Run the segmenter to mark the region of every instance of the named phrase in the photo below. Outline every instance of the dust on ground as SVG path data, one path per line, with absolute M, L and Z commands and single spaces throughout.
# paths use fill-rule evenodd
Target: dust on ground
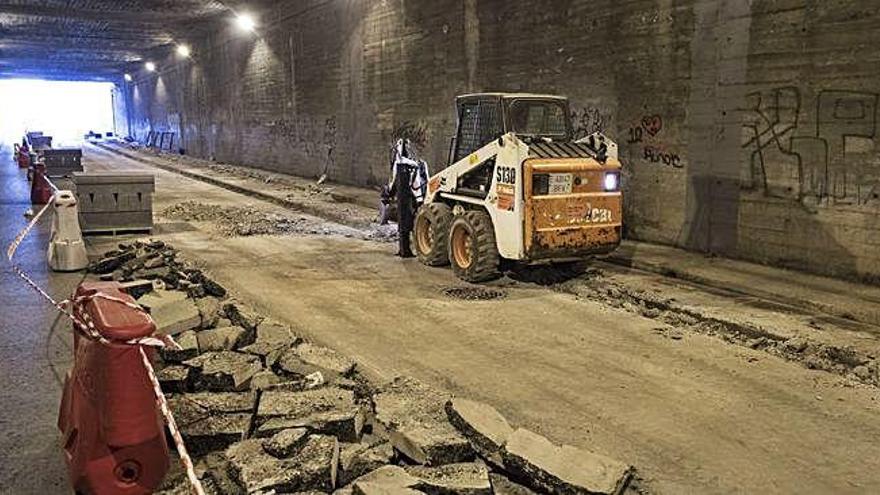
M 284 214 L 249 205 L 241 206 L 224 206 L 193 201 L 185 201 L 171 206 L 161 211 L 165 218 L 187 221 L 212 223 L 215 232 L 225 237 L 236 237 L 262 235 L 333 235 L 382 242 L 392 242 L 397 240 L 396 226 L 375 224 L 366 229 L 358 229 L 330 222 L 303 214 Z

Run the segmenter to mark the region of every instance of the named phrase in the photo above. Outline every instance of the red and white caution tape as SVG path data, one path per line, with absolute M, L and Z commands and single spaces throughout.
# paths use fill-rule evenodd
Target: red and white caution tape
M 144 365 L 155 392 L 159 406 L 177 448 L 180 459 L 186 471 L 194 493 L 197 495 L 205 495 L 204 489 L 195 472 L 194 464 L 187 451 L 181 434 L 162 390 L 158 379 L 150 361 L 143 348 L 141 346 L 139 350 Z
M 53 203 L 55 194 L 19 233 L 7 248 L 7 258 L 13 270 L 32 288 L 59 311 L 70 319 L 76 328 L 86 336 L 103 344 L 112 343 L 98 332 L 87 313 L 80 310 L 88 300 L 96 298 L 117 302 L 142 312 L 144 311 L 140 305 L 121 299 L 98 293 L 58 302 L 35 282 L 14 260 L 14 256 L 19 246 Z M 138 346 L 142 361 L 153 388 L 157 403 L 174 440 L 181 462 L 186 470 L 188 478 L 196 495 L 205 495 L 201 482 L 195 472 L 193 461 L 189 455 L 159 382 L 157 375 L 143 347 L 167 347 L 180 350 L 180 346 L 169 336 L 159 336 L 157 337 L 147 337 L 125 341 L 126 344 Z M 57 188 L 52 187 L 57 193 Z

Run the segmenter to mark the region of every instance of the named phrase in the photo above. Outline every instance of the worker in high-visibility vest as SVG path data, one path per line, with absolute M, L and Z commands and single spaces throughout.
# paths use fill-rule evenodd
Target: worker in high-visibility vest
M 427 191 L 428 169 L 425 161 L 415 159 L 409 139 L 399 139 L 395 144 L 392 161 L 392 173 L 391 181 L 388 186 L 392 193 L 396 193 L 398 213 L 398 237 L 399 247 L 397 255 L 403 258 L 409 258 L 414 257 L 410 243 L 410 235 L 413 229 L 416 210 L 423 203 Z

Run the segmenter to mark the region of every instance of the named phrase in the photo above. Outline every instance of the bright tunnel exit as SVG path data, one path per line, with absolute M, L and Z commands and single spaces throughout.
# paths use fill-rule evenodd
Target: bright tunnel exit
M 114 84 L 105 82 L 67 81 L 53 81 L 26 79 L 0 79 L 0 141 L 8 143 L 20 141 L 26 131 L 40 131 L 53 137 L 53 146 L 76 145 L 83 139 L 83 135 L 91 131 L 103 134 L 114 129 L 113 106 L 111 92 Z

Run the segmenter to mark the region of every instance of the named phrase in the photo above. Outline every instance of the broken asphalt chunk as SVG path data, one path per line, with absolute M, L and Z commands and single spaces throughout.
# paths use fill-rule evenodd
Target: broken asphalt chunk
M 313 432 L 334 435 L 342 441 L 355 442 L 359 440 L 363 426 L 364 418 L 361 406 L 356 403 L 353 392 L 334 387 L 326 387 L 311 390 L 299 391 L 267 390 L 263 392 L 257 412 L 257 427 L 254 436 L 263 437 L 270 436 L 284 429 L 293 428 L 307 428 Z
M 258 357 L 252 355 L 228 351 L 208 352 L 186 361 L 182 364 L 192 367 L 194 371 L 192 379 L 194 389 L 199 390 L 222 391 L 241 391 L 249 388 L 251 380 L 255 374 L 262 370 L 262 366 Z
M 438 391 L 412 378 L 401 377 L 382 387 L 374 397 L 375 411 L 375 421 L 386 431 L 393 447 L 418 464 L 437 465 L 469 461 L 474 458 L 474 451 L 468 441 L 448 420 L 444 405 L 450 398 L 449 394 Z
M 524 429 L 517 429 L 508 439 L 503 452 L 505 470 L 516 479 L 524 482 L 536 490 L 549 493 L 604 495 L 616 495 L 622 493 L 633 474 L 633 468 L 629 465 L 607 457 L 570 446 L 557 446 L 544 437 Z
M 469 440 L 475 451 L 485 459 L 496 466 L 503 468 L 502 449 L 508 438 L 514 431 L 505 418 L 495 409 L 489 405 L 461 398 L 454 398 L 447 402 L 445 408 L 450 422 Z

